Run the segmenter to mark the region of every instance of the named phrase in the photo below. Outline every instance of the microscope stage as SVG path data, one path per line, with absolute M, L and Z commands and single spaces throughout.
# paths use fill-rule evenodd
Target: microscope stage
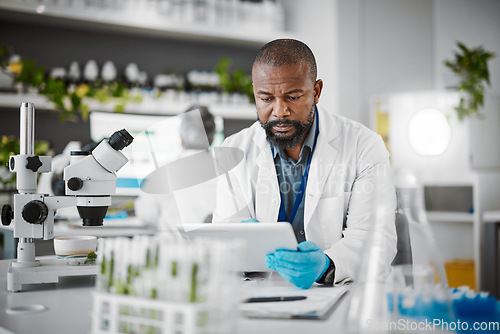
M 98 271 L 98 265 L 68 265 L 64 258 L 57 258 L 54 256 L 45 256 L 36 259 L 40 262 L 40 266 L 26 267 L 17 267 L 11 262 L 9 265 L 7 283 L 8 281 L 8 290 L 15 292 L 21 291 L 23 284 L 55 283 L 59 282 L 59 277 L 72 276 L 97 275 Z

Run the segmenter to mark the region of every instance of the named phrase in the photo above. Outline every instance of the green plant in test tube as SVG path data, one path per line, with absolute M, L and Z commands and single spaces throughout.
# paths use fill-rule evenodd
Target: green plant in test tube
M 173 262 L 172 263 L 172 268 L 171 273 L 172 277 L 176 277 L 177 275 L 177 262 L 175 261 Z
M 189 301 L 193 303 L 197 301 L 196 299 L 197 291 L 197 279 L 198 269 L 198 265 L 197 263 L 193 263 L 192 267 L 191 278 L 191 282 L 190 297 Z

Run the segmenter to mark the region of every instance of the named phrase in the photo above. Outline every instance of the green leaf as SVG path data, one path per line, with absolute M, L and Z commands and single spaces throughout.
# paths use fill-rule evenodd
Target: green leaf
M 41 86 L 42 85 L 44 81 L 44 77 L 45 69 L 44 67 L 36 67 L 33 71 L 32 76 L 32 80 L 31 84 L 32 86 L 37 88 Z
M 77 110 L 81 105 L 81 98 L 74 92 L 70 94 L 70 98 L 73 110 Z
M 469 55 L 469 50 L 463 43 L 459 42 L 457 42 L 457 46 L 462 50 L 465 55 Z
M 251 77 L 242 70 L 238 69 L 230 73 L 229 68 L 231 62 L 230 62 L 229 58 L 222 58 L 219 62 L 214 71 L 219 75 L 219 85 L 222 91 L 228 93 L 232 93 L 234 92 L 247 94 L 252 101 L 254 97 L 253 94 L 253 89 Z
M 124 113 L 125 109 L 125 105 L 122 103 L 117 103 L 114 107 L 114 112 L 119 113 Z
M 95 93 L 95 98 L 101 103 L 105 103 L 109 101 L 109 95 L 106 89 L 102 88 L 100 89 L 98 89 Z
M 158 293 L 157 289 L 153 288 L 151 291 L 150 296 L 151 299 L 157 299 L 158 295 Z
M 89 106 L 87 104 L 83 104 L 82 102 L 80 109 L 82 118 L 84 121 L 88 120 L 89 114 Z
M 115 293 L 118 294 L 127 295 L 128 293 L 127 287 L 126 286 L 121 280 L 117 280 L 115 283 Z
M 86 261 L 85 259 L 84 264 L 90 264 L 95 263 L 95 262 L 97 258 L 97 254 L 94 252 L 90 252 L 87 256 Z

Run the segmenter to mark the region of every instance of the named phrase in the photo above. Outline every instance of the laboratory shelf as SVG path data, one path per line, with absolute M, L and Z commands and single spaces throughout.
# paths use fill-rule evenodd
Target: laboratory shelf
M 426 211 L 426 215 L 429 222 L 440 222 L 463 223 L 474 223 L 473 213 L 464 212 L 442 211 Z
M 463 176 L 459 179 L 450 179 L 434 180 L 431 182 L 422 182 L 422 186 L 425 187 L 464 187 L 466 186 L 473 187 L 474 183 L 474 182 L 473 178 L 471 173 L 470 175 L 465 175 Z
M 125 113 L 163 115 L 177 115 L 183 112 L 190 106 L 198 103 L 191 101 L 181 102 L 171 101 L 164 99 L 145 98 L 142 102 L 138 103 L 130 102 L 125 106 Z M 256 109 L 254 105 L 249 103 L 219 104 L 221 103 L 201 103 L 208 105 L 213 115 L 228 119 L 256 120 Z M 0 93 L 0 107 L 11 108 L 18 108 L 24 102 L 30 102 L 34 103 L 37 109 L 50 110 L 54 109 L 54 105 L 43 96 L 35 93 L 20 94 L 6 93 Z M 109 103 L 103 104 L 93 101 L 88 102 L 90 111 L 113 112 L 114 103 Z
M 53 25 L 61 25 L 71 27 L 98 30 L 122 32 L 127 34 L 134 33 L 151 36 L 185 39 L 190 39 L 198 41 L 215 41 L 228 44 L 234 44 L 258 47 L 275 38 L 293 37 L 289 31 L 274 31 L 265 25 L 259 27 L 231 26 L 221 26 L 210 24 L 190 23 L 175 21 L 169 21 L 166 17 L 159 14 L 153 15 L 144 15 L 140 12 L 133 12 L 113 9 L 81 7 L 70 6 L 61 2 L 57 5 L 47 1 L 25 0 L 1 0 L 0 5 L 0 10 L 9 12 L 9 16 L 17 20 Z
M 483 211 L 483 216 L 482 218 L 484 222 L 500 222 L 500 211 L 485 211 L 484 213 Z

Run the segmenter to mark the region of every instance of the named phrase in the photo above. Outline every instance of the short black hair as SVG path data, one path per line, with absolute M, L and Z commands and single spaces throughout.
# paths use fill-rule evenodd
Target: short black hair
M 309 75 L 313 82 L 313 84 L 316 80 L 317 74 L 317 67 L 314 55 L 309 47 L 303 42 L 293 39 L 277 39 L 265 44 L 258 52 L 253 63 L 253 68 L 257 63 L 268 64 L 266 65 L 276 66 L 293 65 L 304 60 L 309 67 Z

